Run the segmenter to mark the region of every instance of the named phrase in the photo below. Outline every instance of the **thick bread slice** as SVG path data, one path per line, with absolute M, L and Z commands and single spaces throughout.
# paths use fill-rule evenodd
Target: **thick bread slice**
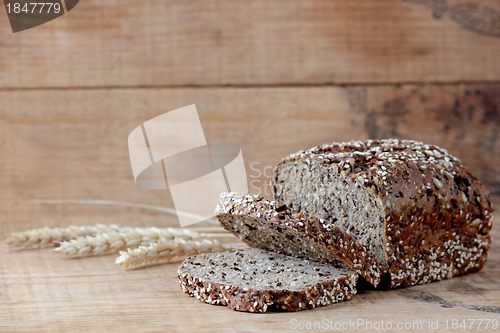
M 441 148 L 415 141 L 388 139 L 327 144 L 294 154 L 283 159 L 274 170 L 273 188 L 275 199 L 279 202 L 321 218 L 343 229 L 363 245 L 384 265 L 388 268 L 391 276 L 391 287 L 419 284 L 480 270 L 484 264 L 490 244 L 492 209 L 487 192 L 482 183 L 469 173 L 459 160 Z
M 351 268 L 373 286 L 377 286 L 385 272 L 385 268 L 359 243 L 340 228 L 330 224 L 326 225 L 324 220 L 309 216 L 307 213 L 295 211 L 275 201 L 269 201 L 256 195 L 244 194 L 231 192 L 221 194 L 220 201 L 215 210 L 215 214 L 220 224 L 250 246 L 320 262 L 328 263 L 338 267 Z
M 349 269 L 337 268 L 323 264 L 253 248 L 248 248 L 226 252 L 201 254 L 189 257 L 180 265 L 178 272 L 181 288 L 187 294 L 198 299 L 203 302 L 216 305 L 225 305 L 234 310 L 253 312 L 265 312 L 269 309 L 275 308 L 290 311 L 296 311 L 318 307 L 352 299 L 356 292 L 357 274 Z

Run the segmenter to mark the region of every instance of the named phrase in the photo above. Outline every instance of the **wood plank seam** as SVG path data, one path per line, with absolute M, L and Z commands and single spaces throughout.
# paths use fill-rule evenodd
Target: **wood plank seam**
M 287 84 L 222 84 L 198 85 L 194 84 L 186 85 L 150 85 L 128 86 L 91 86 L 69 87 L 8 87 L 10 88 L 0 87 L 0 92 L 35 91 L 76 91 L 81 90 L 85 91 L 102 90 L 124 90 L 169 89 L 205 89 L 224 88 L 231 89 L 236 88 L 240 89 L 271 88 L 320 88 L 327 87 L 338 88 L 365 87 L 369 88 L 374 87 L 397 87 L 405 85 L 424 86 L 446 86 L 451 87 L 463 85 L 492 84 L 500 84 L 500 79 L 498 80 L 464 81 L 447 82 L 443 81 L 416 81 L 400 82 L 396 83 L 392 82 L 360 83 L 348 83 L 344 84 L 338 83 L 316 83 L 306 84 L 302 83 L 298 84 L 293 83 Z

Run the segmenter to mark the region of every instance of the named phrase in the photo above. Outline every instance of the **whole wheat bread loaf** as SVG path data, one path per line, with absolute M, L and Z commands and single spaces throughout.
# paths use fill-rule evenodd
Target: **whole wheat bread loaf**
M 273 190 L 276 201 L 325 220 L 325 228 L 339 226 L 369 250 L 390 272 L 390 287 L 415 285 L 480 270 L 484 264 L 490 244 L 489 232 L 492 225 L 492 209 L 486 189 L 481 182 L 468 172 L 459 160 L 441 148 L 415 141 L 389 139 L 327 144 L 293 154 L 283 159 L 274 169 Z
M 327 265 L 254 248 L 247 248 L 239 250 L 215 253 L 208 253 L 191 256 L 185 259 L 178 269 L 178 275 L 182 290 L 190 296 L 195 297 L 203 302 L 216 305 L 224 305 L 234 310 L 253 312 L 265 312 L 272 308 L 290 311 L 296 311 L 318 307 L 352 299 L 356 292 L 357 274 L 349 269 L 337 268 Z
M 351 268 L 375 288 L 386 270 L 362 245 L 340 228 L 333 225 L 326 225 L 324 220 L 309 216 L 307 213 L 296 211 L 275 201 L 269 201 L 256 195 L 244 194 L 231 192 L 221 194 L 220 201 L 215 210 L 215 215 L 223 227 L 234 234 L 249 246 L 325 263 L 338 267 Z

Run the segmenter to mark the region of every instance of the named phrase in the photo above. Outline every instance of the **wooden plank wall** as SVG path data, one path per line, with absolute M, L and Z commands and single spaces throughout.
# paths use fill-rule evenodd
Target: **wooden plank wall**
M 205 0 L 151 0 L 139 2 L 131 0 L 85 0 L 68 14 L 48 24 L 16 34 L 10 32 L 6 15 L 0 15 L 0 38 L 2 42 L 0 66 L 0 86 L 5 88 L 48 87 L 162 86 L 195 85 L 356 84 L 419 82 L 447 82 L 498 81 L 500 77 L 498 62 L 500 29 L 500 3 L 495 0 L 450 0 L 436 9 L 436 4 L 444 1 L 418 0 L 353 0 L 349 1 L 311 0 Z
M 0 220 L 15 221 L 0 231 L 0 237 L 16 229 L 47 225 L 86 224 L 99 222 L 144 225 L 177 225 L 174 217 L 145 208 L 84 204 L 97 200 L 173 207 L 168 191 L 142 190 L 134 184 L 128 156 L 127 135 L 139 124 L 161 113 L 193 103 L 197 105 L 208 141 L 232 141 L 242 147 L 252 190 L 270 196 L 265 172 L 283 156 L 324 142 L 387 137 L 411 138 L 441 145 L 463 160 L 496 196 L 500 195 L 500 3 L 496 1 L 367 0 L 339 1 L 319 0 L 235 1 L 157 0 L 146 1 L 112 0 L 85 0 L 66 15 L 47 24 L 15 34 L 11 33 L 6 15 L 0 13 L 0 210 Z M 39 202 L 49 200 L 79 200 L 79 204 L 52 204 Z

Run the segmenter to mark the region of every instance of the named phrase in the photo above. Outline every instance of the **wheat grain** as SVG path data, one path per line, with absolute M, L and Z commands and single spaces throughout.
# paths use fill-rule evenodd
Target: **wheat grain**
M 189 240 L 192 239 L 200 239 L 207 236 L 204 234 L 196 232 L 190 229 L 182 228 L 158 228 L 154 227 L 146 228 L 138 228 L 124 227 L 117 230 L 106 232 L 91 236 L 85 236 L 63 242 L 53 251 L 70 256 L 99 255 L 113 253 L 129 248 L 136 248 L 139 246 L 146 246 L 161 239 L 167 240 L 176 238 Z
M 72 226 L 61 228 L 48 228 L 48 227 L 33 229 L 21 232 L 12 233 L 6 240 L 6 244 L 13 247 L 24 248 L 36 248 L 50 245 L 54 246 L 61 242 L 81 236 L 94 235 L 119 229 L 120 227 L 116 225 L 106 225 L 98 224 L 94 226 Z
M 126 268 L 135 268 L 152 264 L 163 263 L 168 262 L 176 258 L 181 258 L 194 254 L 210 252 L 218 252 L 226 250 L 218 240 L 210 240 L 206 239 L 199 241 L 176 238 L 174 239 L 161 239 L 156 243 L 151 244 L 148 246 L 140 246 L 135 249 L 129 249 L 126 251 L 120 251 L 120 255 L 115 261 L 115 263 Z
M 33 248 L 59 244 L 54 251 L 69 256 L 79 256 L 107 254 L 120 251 L 120 255 L 116 260 L 116 264 L 129 268 L 170 261 L 176 258 L 181 258 L 197 253 L 225 251 L 225 249 L 217 239 L 210 240 L 206 237 L 233 236 L 228 233 L 219 229 L 211 228 L 203 230 L 211 233 L 198 232 L 194 229 L 180 228 L 159 228 L 155 227 L 143 228 L 122 227 L 115 225 L 103 225 L 99 224 L 95 226 L 71 226 L 63 228 L 51 228 L 47 227 L 14 233 L 7 238 L 6 243 L 12 247 Z

